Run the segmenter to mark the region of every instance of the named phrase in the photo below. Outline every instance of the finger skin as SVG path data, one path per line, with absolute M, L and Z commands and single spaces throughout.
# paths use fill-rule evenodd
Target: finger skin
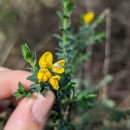
M 0 71 L 7 71 L 12 70 L 1 66 L 0 66 Z
M 11 116 L 9 120 L 4 129 L 5 130 L 37 130 L 43 130 L 43 128 L 44 128 L 50 111 L 54 102 L 55 97 L 53 93 L 54 92 L 49 91 L 48 90 L 46 98 L 40 95 L 36 95 L 32 98 L 24 98 L 20 103 L 16 109 Z M 35 114 L 40 114 L 40 118 L 35 116 Z
M 55 98 L 54 93 L 50 91 L 47 91 L 47 93 L 46 97 L 41 96 L 43 95 L 38 94 L 34 94 L 32 98 L 23 98 L 9 119 L 4 129 L 5 130 L 43 130 L 43 128 L 44 128 L 50 111 L 53 105 Z M 18 83 L 20 82 L 26 87 L 24 88 L 29 88 L 29 84 L 30 85 L 33 83 L 30 81 L 25 79 L 32 74 L 31 73 L 23 71 L 17 70 L 16 71 L 10 70 L 3 70 L 5 71 L 0 71 L 0 99 L 4 99 L 10 97 L 18 88 Z
M 9 97 L 12 96 L 13 93 L 17 91 L 18 87 L 18 83 L 20 82 L 26 87 L 24 88 L 29 88 L 29 86 L 33 83 L 30 81 L 25 79 L 27 78 L 27 77 L 31 75 L 31 73 L 29 72 L 17 70 L 11 70 L 9 71 L 1 71 L 0 74 L 0 99 L 4 99 Z

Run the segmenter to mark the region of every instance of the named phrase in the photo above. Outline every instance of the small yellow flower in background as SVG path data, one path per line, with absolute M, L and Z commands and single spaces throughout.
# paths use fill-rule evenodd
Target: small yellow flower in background
M 47 52 L 43 54 L 40 59 L 39 62 L 40 69 L 37 75 L 38 80 L 39 84 L 40 82 L 44 82 L 48 81 L 56 91 L 57 90 L 59 89 L 59 84 L 60 76 L 58 75 L 53 75 L 52 76 L 51 71 L 57 74 L 62 74 L 64 71 L 65 60 L 61 60 L 53 64 L 53 56 L 51 52 Z
M 83 15 L 83 19 L 86 24 L 88 24 L 92 22 L 95 16 L 95 13 L 91 11 Z

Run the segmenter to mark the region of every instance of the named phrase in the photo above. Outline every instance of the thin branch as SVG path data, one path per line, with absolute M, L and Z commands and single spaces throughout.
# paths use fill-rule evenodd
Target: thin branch
M 104 62 L 103 73 L 104 77 L 109 74 L 110 60 L 110 49 L 111 35 L 111 11 L 112 10 L 108 9 L 105 11 L 106 15 L 106 35 L 105 50 L 105 57 Z M 108 98 L 108 85 L 107 84 L 101 88 L 99 94 L 99 98 L 102 102 L 103 101 Z M 104 13 L 103 15 L 105 15 Z

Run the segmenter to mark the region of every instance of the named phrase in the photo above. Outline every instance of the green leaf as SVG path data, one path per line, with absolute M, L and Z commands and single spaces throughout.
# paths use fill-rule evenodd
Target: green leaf
M 37 76 L 36 75 L 32 75 L 28 77 L 27 76 L 27 80 L 28 80 L 32 81 L 37 82 Z
M 58 17 L 62 20 L 63 20 L 63 16 L 61 12 L 57 11 L 56 14 L 57 12 Z
M 94 106 L 94 103 L 90 102 L 89 103 L 88 101 L 87 106 L 90 108 Z
M 49 89 L 51 88 L 47 85 L 48 86 L 44 86 L 45 89 Z
M 85 97 L 88 99 L 93 99 L 97 97 L 97 95 L 95 94 L 89 94 Z
M 37 84 L 35 83 L 29 86 L 31 87 L 29 88 L 33 89 L 37 87 Z
M 63 41 L 62 40 L 62 37 L 60 35 L 56 34 L 52 35 L 59 40 Z
M 59 42 L 59 47 L 63 48 L 64 46 L 63 42 Z M 57 51 L 57 53 L 58 53 L 58 52 Z
M 40 84 L 37 84 L 35 83 L 31 85 L 30 88 L 33 88 L 40 87 Z
M 96 41 L 100 41 L 101 39 L 105 38 L 106 33 L 104 32 L 100 33 L 98 33 L 98 34 L 94 36 L 94 40 Z
M 36 75 L 36 72 L 34 68 L 30 67 L 31 68 L 27 68 L 25 69 L 31 71 L 33 75 Z
M 26 97 L 32 97 L 32 93 L 30 92 L 29 91 L 26 95 Z
M 42 90 L 41 86 L 39 86 L 36 88 L 36 92 L 40 92 Z
M 97 27 L 97 26 L 105 21 L 105 17 L 101 16 L 99 16 L 93 23 L 92 25 L 94 28 Z
M 18 84 L 19 88 L 18 91 L 20 92 L 24 92 L 25 90 L 24 85 L 23 87 L 22 83 L 19 82 L 19 86 Z
M 20 92 L 16 92 L 13 94 L 16 98 L 17 99 L 23 98 L 25 95 L 18 93 Z
M 33 92 L 40 92 L 42 88 L 40 84 L 37 84 L 35 83 L 30 86 L 30 87 Z
M 46 91 L 44 90 L 40 93 L 45 97 L 46 97 Z

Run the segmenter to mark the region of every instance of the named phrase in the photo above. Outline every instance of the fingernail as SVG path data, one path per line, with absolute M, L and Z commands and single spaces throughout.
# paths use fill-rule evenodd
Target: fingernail
M 48 117 L 50 111 L 53 105 L 55 97 L 53 93 L 54 92 L 48 91 L 47 92 L 46 97 L 45 97 L 40 94 L 35 95 L 36 100 L 35 101 L 35 102 L 32 107 L 32 113 L 33 117 L 37 122 L 41 123 L 46 121 Z

